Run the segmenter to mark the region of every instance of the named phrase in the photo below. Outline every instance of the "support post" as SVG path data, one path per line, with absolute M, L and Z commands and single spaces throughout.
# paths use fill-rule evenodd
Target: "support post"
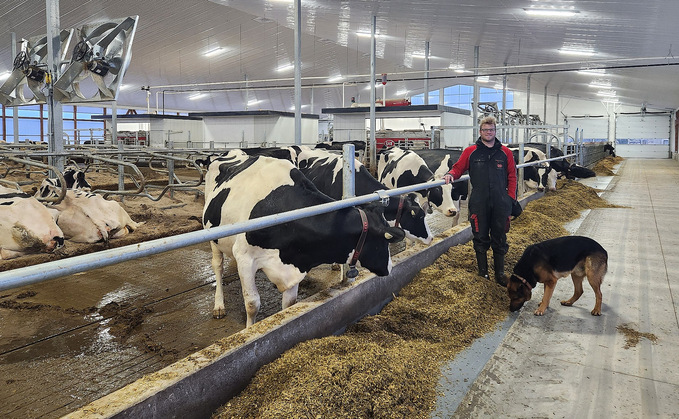
M 62 104 L 54 99 L 53 85 L 60 76 L 60 50 L 61 46 L 60 35 L 60 31 L 59 0 L 46 0 L 47 32 L 47 43 L 48 73 L 50 78 L 48 86 L 47 104 L 48 106 L 48 122 L 49 136 L 48 140 L 49 164 L 62 172 L 64 171 L 63 142 L 63 121 Z M 50 177 L 54 177 L 57 175 L 50 172 Z

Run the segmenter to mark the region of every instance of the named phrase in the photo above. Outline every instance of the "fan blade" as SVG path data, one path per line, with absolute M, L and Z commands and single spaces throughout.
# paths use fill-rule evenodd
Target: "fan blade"
M 32 92 L 36 101 L 41 102 L 45 102 L 46 98 L 44 94 L 41 89 L 44 85 L 44 83 L 40 83 L 29 79 L 27 79 L 27 83 L 29 88 Z
M 112 90 L 107 87 L 103 77 L 96 74 L 92 74 L 92 78 L 97 87 L 99 91 L 100 97 L 103 99 L 110 100 L 114 99 L 114 94 Z
M 54 84 L 54 98 L 58 101 L 64 101 L 72 99 L 72 94 L 69 88 L 74 83 L 77 78 L 85 69 L 85 63 L 79 62 L 74 62 L 69 64 L 66 70 Z

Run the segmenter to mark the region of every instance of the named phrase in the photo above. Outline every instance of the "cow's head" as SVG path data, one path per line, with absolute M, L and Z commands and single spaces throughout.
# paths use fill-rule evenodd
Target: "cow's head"
M 51 179 L 44 179 L 34 195 L 37 198 L 54 198 L 60 196 L 61 187 L 61 183 L 58 178 L 53 178 Z
M 67 188 L 72 189 L 78 189 L 86 191 L 91 191 L 91 186 L 85 178 L 85 171 L 73 166 L 69 166 L 63 173 Z
M 407 238 L 411 240 L 418 240 L 428 245 L 433 240 L 433 236 L 425 220 L 425 213 L 416 200 L 416 195 L 411 193 L 407 195 L 403 196 L 402 207 L 400 214 L 399 225 L 404 231 Z M 389 205 L 393 205 L 400 202 L 400 199 L 392 198 Z M 396 220 L 390 220 L 390 224 L 394 224 Z
M 392 264 L 388 245 L 405 239 L 405 232 L 400 228 L 389 226 L 383 215 L 384 207 L 378 203 L 371 203 L 362 207 L 366 215 L 368 222 L 368 230 L 363 247 L 358 259 L 361 266 L 379 276 L 386 276 L 391 272 Z M 352 229 L 358 227 L 362 226 L 354 226 Z
M 556 191 L 557 172 L 549 166 L 545 167 L 538 167 L 537 172 L 539 181 L 538 188 L 547 189 L 551 191 Z
M 452 183 L 450 184 L 442 185 L 442 196 L 443 200 L 442 204 L 438 209 L 446 216 L 451 217 L 455 216 L 459 213 L 460 209 L 460 199 L 454 199 L 453 195 L 454 193 L 454 184 Z
M 42 252 L 52 252 L 64 245 L 64 235 L 62 231 L 57 225 L 52 215 L 45 206 L 33 197 L 18 191 L 0 186 L 0 235 L 0 259 L 9 259 L 29 253 Z

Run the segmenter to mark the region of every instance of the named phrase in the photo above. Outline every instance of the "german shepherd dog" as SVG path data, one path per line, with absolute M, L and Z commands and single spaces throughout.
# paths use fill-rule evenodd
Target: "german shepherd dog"
M 544 295 L 539 307 L 535 310 L 534 315 L 543 315 L 547 309 L 558 279 L 566 277 L 570 274 L 574 285 L 574 294 L 570 299 L 561 301 L 561 305 L 570 306 L 574 304 L 583 293 L 583 280 L 585 276 L 595 293 L 596 302 L 591 314 L 597 316 L 601 315 L 602 295 L 600 288 L 604 277 L 607 271 L 607 252 L 599 243 L 592 239 L 580 236 L 565 236 L 530 245 L 525 249 L 523 254 L 513 269 L 513 274 L 509 279 L 507 287 L 512 312 L 519 310 L 525 302 L 531 299 L 532 290 L 539 282 L 544 284 Z

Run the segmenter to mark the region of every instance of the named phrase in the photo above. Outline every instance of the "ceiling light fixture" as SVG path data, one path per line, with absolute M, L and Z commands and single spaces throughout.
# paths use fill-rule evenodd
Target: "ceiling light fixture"
M 610 91 L 598 91 L 597 94 L 598 96 L 607 97 L 612 97 L 610 98 L 617 96 L 617 95 L 616 91 L 612 91 L 612 90 Z
M 341 75 L 337 75 L 328 79 L 328 82 L 332 83 L 337 82 L 344 80 L 344 77 Z
M 359 31 L 355 34 L 359 37 L 371 37 L 371 32 L 363 32 Z M 376 38 L 381 36 L 380 34 L 376 33 L 375 36 Z
M 527 15 L 537 16 L 552 17 L 571 17 L 580 13 L 578 10 L 570 9 L 544 8 L 525 8 L 524 10 Z
M 580 74 L 598 76 L 602 76 L 600 75 L 605 74 L 605 69 L 595 69 L 597 68 L 592 69 L 588 69 L 584 68 L 585 69 L 578 70 L 577 73 Z
M 487 83 L 490 82 L 490 76 L 479 76 L 476 78 L 477 82 Z
M 247 102 L 247 106 L 252 106 L 257 104 L 261 102 L 261 100 L 259 100 L 253 99 L 255 100 L 251 100 Z
M 410 92 L 407 90 L 400 90 L 395 93 L 396 96 L 405 96 Z
M 294 65 L 292 64 L 286 64 L 282 65 L 277 68 L 276 67 L 276 71 L 281 72 L 289 71 L 294 69 Z
M 609 81 L 595 80 L 589 83 L 590 88 L 591 87 L 598 88 L 611 88 L 611 84 Z
M 225 49 L 221 47 L 216 47 L 214 48 L 213 48 L 204 53 L 203 55 L 207 57 L 212 57 L 220 54 L 226 51 L 225 50 Z
M 207 96 L 205 93 L 196 93 L 189 96 L 188 97 L 189 100 L 195 100 L 203 98 Z
M 586 48 L 580 49 L 565 47 L 567 48 L 561 48 L 558 50 L 561 54 L 572 55 L 587 56 L 591 56 L 595 54 L 594 50 L 590 48 Z

